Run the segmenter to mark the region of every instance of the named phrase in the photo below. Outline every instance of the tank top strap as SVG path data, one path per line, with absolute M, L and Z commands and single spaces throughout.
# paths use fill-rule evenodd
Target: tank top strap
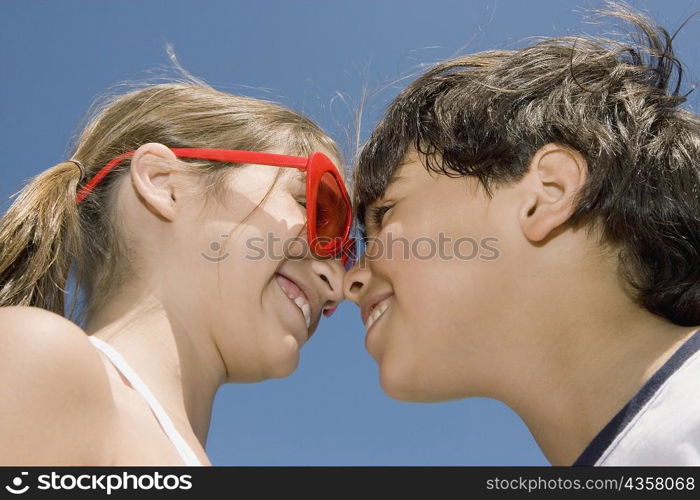
M 177 430 L 172 421 L 153 394 L 137 374 L 128 364 L 118 351 L 117 351 L 109 344 L 94 336 L 87 336 L 93 345 L 104 353 L 118 370 L 122 373 L 136 391 L 144 398 L 156 417 L 164 431 L 176 448 L 185 465 L 195 466 L 199 466 L 203 465 L 189 445 Z

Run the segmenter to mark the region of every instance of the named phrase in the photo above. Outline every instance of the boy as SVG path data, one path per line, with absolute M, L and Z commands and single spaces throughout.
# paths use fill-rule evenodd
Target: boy
M 552 465 L 700 464 L 700 122 L 697 115 L 678 107 L 685 100 L 671 80 L 680 65 L 673 55 L 670 35 L 647 19 L 621 6 L 609 12 L 637 26 L 646 43 L 630 44 L 578 37 L 547 39 L 519 50 L 484 51 L 440 64 L 413 82 L 394 100 L 361 153 L 355 175 L 355 206 L 368 245 L 361 261 L 344 277 L 345 296 L 359 305 L 367 331 L 365 346 L 379 365 L 382 390 L 397 400 L 431 402 L 476 396 L 496 398 L 512 407 L 524 420 Z

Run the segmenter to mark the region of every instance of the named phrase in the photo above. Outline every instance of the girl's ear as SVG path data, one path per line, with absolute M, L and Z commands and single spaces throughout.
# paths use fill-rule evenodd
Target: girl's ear
M 139 147 L 132 156 L 130 172 L 131 180 L 134 189 L 147 204 L 152 211 L 168 220 L 173 220 L 176 213 L 176 204 L 174 176 L 171 175 L 172 169 L 172 163 L 177 157 L 168 147 L 159 143 L 146 143 Z
M 578 151 L 559 144 L 549 143 L 538 150 L 533 156 L 527 173 L 522 181 L 525 188 L 526 195 L 519 212 L 519 221 L 524 235 L 532 242 L 542 241 L 555 229 L 565 223 L 575 210 L 575 197 L 585 182 L 587 174 L 587 161 Z

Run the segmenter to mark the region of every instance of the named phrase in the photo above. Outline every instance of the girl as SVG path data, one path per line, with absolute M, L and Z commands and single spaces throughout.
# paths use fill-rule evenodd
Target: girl
M 118 97 L 99 111 L 82 132 L 71 159 L 60 163 L 33 178 L 0 221 L 0 364 L 3 368 L 3 409 L 0 418 L 0 460 L 1 464 L 90 465 L 211 465 L 204 451 L 215 393 L 223 383 L 252 382 L 289 376 L 299 363 L 299 350 L 317 327 L 321 313 L 328 315 L 342 298 L 342 285 L 351 218 L 349 197 L 338 169 L 341 155 L 333 141 L 312 121 L 277 104 L 220 92 L 200 83 L 174 83 L 149 86 Z M 83 328 L 64 317 L 64 293 L 70 270 L 84 298 Z M 69 317 L 73 318 L 76 302 L 74 297 Z

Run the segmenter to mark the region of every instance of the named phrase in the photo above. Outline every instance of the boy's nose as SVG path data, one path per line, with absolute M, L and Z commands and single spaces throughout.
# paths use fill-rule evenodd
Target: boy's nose
M 351 269 L 346 272 L 343 281 L 343 290 L 345 298 L 353 302 L 358 305 L 363 289 L 369 280 L 370 274 L 368 267 L 364 263 L 364 259 L 360 259 Z

